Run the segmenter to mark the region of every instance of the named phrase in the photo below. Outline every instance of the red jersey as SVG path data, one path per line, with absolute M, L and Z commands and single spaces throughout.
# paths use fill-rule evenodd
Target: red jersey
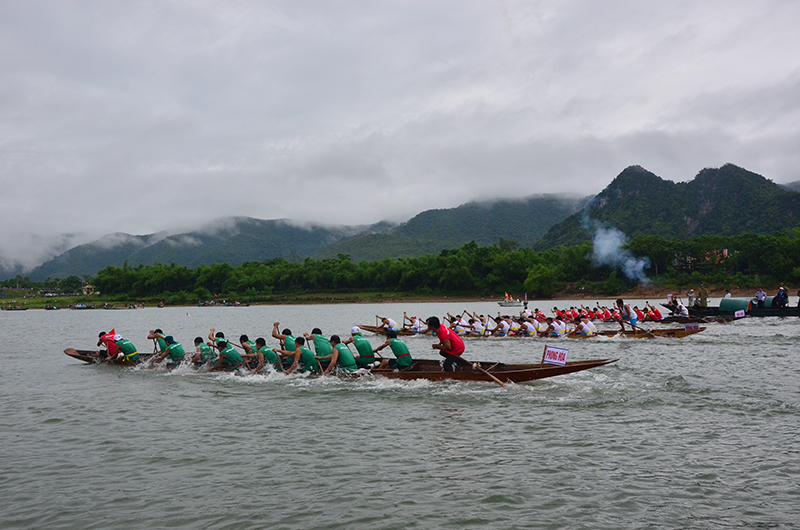
M 450 340 L 451 350 L 439 350 L 443 353 L 459 356 L 464 352 L 465 348 L 464 342 L 458 334 L 443 324 L 441 324 L 437 334 L 439 338 L 442 342 L 448 339 Z

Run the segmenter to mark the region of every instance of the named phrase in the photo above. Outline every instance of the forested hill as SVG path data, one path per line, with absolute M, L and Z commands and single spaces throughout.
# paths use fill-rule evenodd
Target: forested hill
M 522 247 L 533 247 L 551 226 L 579 210 L 589 199 L 557 195 L 540 195 L 517 200 L 505 200 L 481 203 L 473 202 L 450 209 L 436 209 L 423 212 L 397 227 L 384 229 L 378 233 L 363 234 L 342 240 L 317 252 L 315 258 L 333 258 L 340 254 L 349 255 L 353 261 L 374 260 L 390 257 L 398 258 L 415 257 L 461 247 L 472 240 L 483 247 L 497 243 L 502 239 Z
M 221 219 L 213 222 L 201 230 L 168 236 L 133 236 L 125 234 L 109 235 L 95 242 L 75 247 L 36 268 L 27 276 L 36 281 L 57 277 L 93 275 L 110 264 L 116 266 L 161 263 L 195 267 L 202 264 L 227 263 L 236 266 L 248 261 L 265 261 L 279 257 L 300 260 L 317 250 L 340 239 L 365 230 L 365 226 L 338 227 L 302 226 L 282 220 L 263 220 L 240 217 Z
M 472 203 L 451 209 L 425 211 L 400 226 L 384 222 L 369 226 L 302 226 L 283 220 L 262 220 L 242 217 L 217 220 L 201 230 L 173 235 L 158 234 L 143 236 L 112 234 L 92 243 L 77 246 L 34 269 L 27 276 L 35 281 L 72 276 L 93 275 L 110 264 L 116 266 L 161 263 L 195 267 L 202 264 L 225 263 L 236 266 L 249 261 L 261 262 L 277 258 L 300 261 L 307 257 L 335 257 L 339 254 L 348 254 L 353 261 L 419 256 L 459 247 L 473 240 L 481 244 L 497 243 L 501 238 L 514 241 L 523 246 L 530 246 L 554 223 L 562 220 L 582 206 L 584 199 L 552 196 L 538 196 L 518 200 L 487 203 Z
M 592 233 L 597 226 L 613 226 L 631 237 L 641 234 L 658 235 L 668 238 L 686 239 L 703 235 L 736 235 L 744 233 L 768 234 L 790 227 L 800 226 L 800 193 L 788 190 L 761 176 L 731 164 L 727 164 L 719 168 L 701 170 L 692 181 L 677 183 L 665 180 L 639 166 L 630 166 L 623 171 L 581 211 L 554 225 L 535 246 L 539 250 L 561 246 L 573 246 L 592 239 Z

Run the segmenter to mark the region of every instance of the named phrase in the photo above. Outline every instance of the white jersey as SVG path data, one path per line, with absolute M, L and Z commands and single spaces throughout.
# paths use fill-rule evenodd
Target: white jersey
M 556 336 L 561 336 L 565 334 L 567 329 L 567 325 L 562 322 L 553 320 L 552 324 L 554 329 L 553 330 L 553 335 Z

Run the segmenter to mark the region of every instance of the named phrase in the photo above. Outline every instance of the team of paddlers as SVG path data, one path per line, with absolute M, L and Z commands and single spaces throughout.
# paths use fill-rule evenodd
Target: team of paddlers
M 154 353 L 148 356 L 151 363 L 174 367 L 185 363 L 214 370 L 245 370 L 256 373 L 264 369 L 287 373 L 297 372 L 310 372 L 325 375 L 333 371 L 350 373 L 368 368 L 399 370 L 409 369 L 413 363 L 409 349 L 393 329 L 385 330 L 386 341 L 376 347 L 364 337 L 358 325 L 352 328 L 349 337 L 343 340 L 337 335 L 325 337 L 319 327 L 301 336 L 294 336 L 289 328 L 279 331 L 280 323 L 275 321 L 271 336 L 281 342 L 278 348 L 267 347 L 265 338 L 250 340 L 247 335 L 241 335 L 237 344 L 228 340 L 222 332 L 211 329 L 206 340 L 201 336 L 194 339 L 195 352 L 187 352 L 182 344 L 159 329 L 150 330 L 147 338 L 154 341 Z M 425 331 L 436 335 L 439 341 L 431 346 L 444 358 L 443 367 L 444 371 L 453 371 L 455 363 L 467 362 L 460 359 L 465 347 L 462 339 L 436 317 L 426 319 Z M 106 348 L 96 353 L 98 361 L 135 364 L 142 360 L 142 356 L 132 342 L 113 331 L 100 333 L 97 345 Z M 379 352 L 388 347 L 394 355 L 393 359 L 383 357 Z M 349 344 L 353 344 L 357 353 L 350 351 Z M 309 347 L 310 343 L 314 345 L 314 352 Z
M 535 336 L 558 337 L 569 335 L 592 336 L 599 333 L 593 321 L 617 321 L 624 332 L 626 323 L 635 329 L 640 321 L 655 321 L 663 319 L 657 308 L 646 302 L 646 313 L 618 299 L 612 309 L 598 304 L 594 309 L 583 306 L 566 309 L 552 308 L 553 316 L 547 316 L 536 307 L 532 312 L 527 307 L 516 316 L 504 315 L 491 316 L 463 311 L 458 317 L 448 313 L 444 319 L 449 325 L 434 317 L 423 320 L 404 314 L 403 322 L 399 323 L 389 317 L 375 316 L 380 323 L 373 331 L 386 335 L 386 340 L 375 348 L 363 335 L 360 327 L 354 325 L 348 338 L 342 339 L 339 335 L 325 336 L 319 328 L 295 337 L 289 328 L 280 329 L 280 322 L 274 322 L 271 336 L 279 341 L 279 347 L 268 347 L 263 336 L 253 340 L 242 334 L 236 344 L 212 327 L 206 339 L 199 336 L 194 339 L 194 351 L 190 352 L 172 336 L 159 329 L 150 330 L 147 338 L 154 341 L 154 352 L 149 357 L 151 363 L 174 367 L 184 363 L 206 368 L 212 371 L 241 369 L 256 373 L 264 369 L 287 373 L 298 371 L 328 374 L 334 371 L 351 373 L 361 369 L 406 370 L 412 366 L 413 360 L 407 346 L 397 335 L 410 333 L 435 335 L 439 341 L 431 346 L 444 358 L 443 370 L 452 371 L 455 365 L 466 363 L 460 358 L 465 348 L 462 337 L 499 336 Z M 100 333 L 97 345 L 106 348 L 96 353 L 98 361 L 137 363 L 142 357 L 132 342 L 113 331 Z M 384 358 L 379 352 L 389 347 L 395 358 Z M 355 353 L 348 347 L 354 345 Z M 570 330 L 568 323 L 575 324 Z
M 625 329 L 624 322 L 636 328 L 638 322 L 648 321 L 653 322 L 661 321 L 663 317 L 659 309 L 646 302 L 644 312 L 636 306 L 632 307 L 619 298 L 612 309 L 598 304 L 594 309 L 586 306 L 563 308 L 553 307 L 551 311 L 553 316 L 547 316 L 538 307 L 531 310 L 527 307 L 516 316 L 498 314 L 497 316 L 485 315 L 467 311 L 458 316 L 448 314 L 447 319 L 455 332 L 462 336 L 545 336 L 558 337 L 566 335 L 592 336 L 598 333 L 595 322 L 618 322 Z M 574 324 L 573 328 L 569 330 L 569 324 Z

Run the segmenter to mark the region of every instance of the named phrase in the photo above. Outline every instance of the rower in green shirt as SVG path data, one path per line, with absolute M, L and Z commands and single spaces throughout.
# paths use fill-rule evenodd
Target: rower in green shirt
M 314 353 L 309 348 L 305 346 L 305 340 L 302 336 L 295 339 L 296 348 L 295 351 L 281 350 L 274 351 L 287 359 L 292 359 L 291 366 L 284 372 L 290 373 L 299 368 L 301 372 L 306 372 L 319 373 L 320 367 L 315 357 Z
M 333 348 L 328 338 L 324 336 L 319 328 L 314 328 L 311 335 L 307 334 L 304 334 L 306 341 L 313 341 L 315 351 L 317 356 L 327 356 L 331 354 Z
M 153 358 L 153 362 L 157 363 L 162 361 L 167 357 L 169 357 L 170 361 L 167 365 L 169 367 L 176 367 L 184 359 L 185 351 L 180 342 L 175 341 L 172 336 L 165 336 L 164 340 L 167 346 L 163 352 Z
M 163 354 L 167 348 L 167 344 L 165 340 L 165 336 L 160 328 L 149 331 L 147 338 L 153 340 L 157 341 L 157 348 L 159 353 Z
M 338 335 L 333 335 L 329 341 L 333 348 L 330 355 L 323 357 L 317 356 L 316 360 L 331 360 L 322 375 L 326 375 L 338 366 L 341 371 L 352 373 L 358 369 L 355 358 L 352 353 L 346 345 L 342 343 Z
M 245 362 L 244 360 L 235 348 L 224 339 L 219 339 L 215 347 L 219 350 L 219 358 L 215 365 L 211 369 L 212 371 L 230 369 L 236 370 L 237 369 L 245 366 Z
M 413 362 L 407 345 L 398 338 L 396 332 L 392 330 L 386 330 L 387 340 L 373 351 L 377 353 L 386 347 L 390 347 L 396 359 L 385 359 L 381 361 L 381 369 L 385 367 L 403 369 L 409 367 Z
M 259 365 L 256 342 L 249 340 L 249 338 L 246 334 L 240 335 L 240 343 L 243 350 L 242 356 L 246 361 L 248 368 L 253 368 Z M 263 358 L 259 366 L 263 367 Z M 254 373 L 259 370 L 255 370 Z
M 121 335 L 114 335 L 114 342 L 118 352 L 115 357 L 109 356 L 107 362 L 111 362 L 114 360 L 135 363 L 139 361 L 139 354 L 137 349 L 131 341 L 122 338 Z
M 272 337 L 278 339 L 281 344 L 281 349 L 289 351 L 294 351 L 296 348 L 295 342 L 295 338 L 292 334 L 291 330 L 287 328 L 280 333 L 278 333 L 279 322 L 275 322 L 273 325 Z
M 193 340 L 196 347 L 196 352 L 191 361 L 197 366 L 202 366 L 203 364 L 215 362 L 217 357 L 215 352 L 208 344 L 204 342 L 203 338 L 198 336 Z
M 355 358 L 356 363 L 359 368 L 366 368 L 371 366 L 376 360 L 372 345 L 369 340 L 362 335 L 361 330 L 358 326 L 354 326 L 351 330 L 351 337 L 344 340 L 342 344 L 348 344 L 353 343 L 359 356 Z
M 264 338 L 257 338 L 255 344 L 257 348 L 256 353 L 258 356 L 258 364 L 252 373 L 256 373 L 262 369 L 265 364 L 269 363 L 276 371 L 283 372 L 283 369 L 280 358 L 273 349 L 267 347 Z

